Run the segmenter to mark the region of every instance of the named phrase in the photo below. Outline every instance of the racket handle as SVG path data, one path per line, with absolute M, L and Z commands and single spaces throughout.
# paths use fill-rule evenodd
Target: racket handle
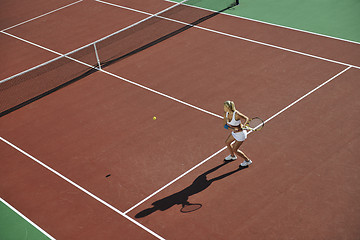
M 252 130 L 249 126 L 245 126 L 241 129 L 251 131 Z

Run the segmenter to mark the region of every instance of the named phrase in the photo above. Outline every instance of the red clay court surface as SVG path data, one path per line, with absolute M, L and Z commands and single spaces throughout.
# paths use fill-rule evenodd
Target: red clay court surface
M 0 118 L 1 153 L 0 184 L 1 197 L 56 239 L 242 239 L 360 239 L 359 133 L 358 122 L 360 104 L 358 94 L 360 87 L 360 47 L 356 44 L 281 28 L 225 15 L 218 15 L 171 38 L 108 67 L 43 98 Z M 2 51 L 7 57 L 2 60 L 7 67 L 0 75 L 3 79 L 53 58 L 57 55 L 3 33 L 5 32 L 63 54 L 94 41 L 147 17 L 146 15 L 95 1 L 85 0 L 53 13 L 4 31 L 0 38 Z M 222 127 L 223 102 L 230 99 L 236 103 L 239 110 L 249 116 L 258 116 L 268 120 L 263 131 L 251 133 L 241 149 L 254 161 L 249 168 L 239 169 L 240 160 L 224 164 L 223 159 L 228 154 L 223 145 L 228 133 Z M 37 4 L 24 5 L 22 1 L 7 1 L 28 14 L 2 17 L 2 30 L 73 2 L 41 1 Z M 112 1 L 112 3 L 151 13 L 155 13 L 173 4 L 163 1 Z M 179 212 L 184 201 L 203 204 L 201 209 L 190 213 Z M 295 104 L 291 104 L 328 80 L 330 81 Z M 108 73 L 127 79 L 130 83 Z M 85 194 L 84 189 L 94 195 Z

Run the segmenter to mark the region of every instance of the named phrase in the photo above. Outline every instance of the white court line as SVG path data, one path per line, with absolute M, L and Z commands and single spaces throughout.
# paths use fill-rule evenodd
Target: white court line
M 306 97 L 319 89 L 333 80 L 342 74 L 350 69 L 352 67 L 349 67 L 347 68 L 335 75 L 331 78 L 326 81 L 317 87 L 310 91 L 306 94 L 301 97 L 295 101 L 293 102 L 289 105 L 281 110 L 265 121 L 264 121 L 265 123 L 271 120 L 297 103 L 302 100 Z
M 146 227 L 141 224 L 128 216 L 119 210 L 103 200 L 98 197 L 85 189 L 71 180 L 61 174 L 45 164 L 29 154 L 13 144 L 1 137 L 0 136 L 0 140 L 9 145 L 15 149 L 28 157 L 45 168 L 64 180 L 88 195 L 101 203 L 109 208 L 122 216 L 138 226 L 152 235 L 158 238 L 158 239 L 165 240 L 162 237 Z
M 117 78 L 134 85 L 140 87 L 144 89 L 172 100 L 200 111 L 208 114 L 222 119 L 223 117 L 221 116 L 206 110 L 188 103 L 160 92 L 142 85 L 135 82 L 133 82 L 127 79 L 102 69 L 97 69 L 100 71 L 109 75 Z
M 106 74 L 115 77 L 131 84 L 142 88 L 149 91 L 180 103 L 200 111 L 211 115 L 220 118 L 222 118 L 222 116 L 216 114 L 183 101 L 170 96 L 140 84 L 129 80 L 125 78 L 109 72 L 104 70 L 105 69 L 100 69 L 88 64 L 78 60 L 62 54 L 50 49 L 44 47 L 13 35 L 5 32 L 3 33 L 16 38 L 43 49 L 51 52 L 60 56 L 61 57 L 65 57 L 76 62 L 86 66 L 90 68 L 93 68 Z M 1 81 L 0 80 L 0 84 L 6 81 L 10 79 L 6 79 Z
M 298 51 L 286 48 L 271 44 L 266 43 L 235 35 L 226 33 L 208 28 L 197 26 L 199 25 L 194 25 L 177 20 L 172 19 L 158 15 L 157 17 L 166 20 L 178 23 L 184 25 L 188 25 L 193 27 L 199 29 L 210 32 L 225 36 L 242 40 L 269 47 L 274 48 L 285 51 L 301 55 L 317 59 L 346 66 L 349 66 L 360 69 L 360 66 L 357 66 L 350 64 L 338 61 L 325 58 L 319 56 Z M 94 0 L 97 1 L 97 2 L 117 7 L 122 8 L 136 12 L 141 13 L 148 15 L 153 15 L 153 14 L 146 12 L 118 5 L 100 0 Z
M 33 18 L 20 23 L 15 25 L 2 30 L 0 31 L 6 31 L 8 30 L 16 27 L 29 22 L 37 19 L 50 14 L 63 9 L 78 3 L 83 1 L 84 0 L 80 0 L 76 2 L 75 2 L 59 8 L 44 14 L 38 16 Z
M 269 47 L 274 48 L 293 53 L 309 57 L 325 61 L 335 63 L 341 65 L 348 66 L 360 69 L 360 67 L 353 65 L 325 58 L 310 54 L 305 53 L 298 51 L 285 48 L 270 44 L 265 43 L 258 41 L 253 40 L 230 34 L 225 33 L 207 28 L 199 27 L 201 26 L 191 25 L 192 26 L 199 29 L 238 39 L 262 45 Z M 3 31 L 0 32 L 8 35 L 35 46 L 49 51 L 58 55 L 62 56 L 71 54 L 79 50 L 89 46 L 117 33 L 119 33 L 139 23 L 156 15 L 157 14 L 153 14 L 138 10 L 129 8 L 99 0 L 94 0 L 100 3 L 106 4 L 117 7 L 151 16 L 133 24 L 129 26 L 119 30 L 107 36 L 76 49 L 65 54 L 59 54 L 54 51 L 34 43 Z M 37 68 L 55 60 L 60 57 L 57 57 L 46 62 L 11 76 L 7 78 L 0 81 L 0 84 L 25 73 L 29 71 Z M 185 25 L 190 25 L 190 24 L 160 16 L 156 16 L 156 17 L 174 22 Z
M 225 33 L 207 28 L 202 27 L 194 25 L 191 25 L 195 28 L 201 29 L 207 31 L 234 38 L 243 40 L 273 48 L 305 56 L 321 60 L 355 68 L 360 69 L 360 66 L 357 66 L 325 58 L 310 54 L 305 53 L 298 51 L 285 48 L 274 45 L 261 42 L 230 34 Z M 68 55 L 73 53 L 79 50 L 89 46 L 117 33 L 119 33 L 139 23 L 144 21 L 145 19 L 149 19 L 150 17 L 144 19 L 129 26 L 119 30 L 107 36 L 76 49 L 63 55 Z M 20 75 L 44 65 L 55 60 L 60 57 L 57 57 L 46 62 L 11 76 L 7 78 L 0 81 L 0 84 L 13 78 Z M 153 16 L 157 15 L 138 10 L 107 2 L 99 0 L 94 0 L 100 3 L 106 4 L 117 7 L 136 12 L 141 13 L 147 15 Z M 49 51 L 58 55 L 60 54 L 51 50 L 46 48 L 39 45 L 23 39 L 16 36 L 0 30 L 1 33 L 6 34 L 13 37 L 38 47 Z M 156 16 L 156 17 L 167 20 L 179 23 L 179 24 L 188 25 L 190 24 L 160 16 Z M 162 12 L 165 10 L 161 11 Z M 158 14 L 161 12 L 157 13 Z
M 0 196 L 0 201 L 13 211 L 29 223 L 43 234 L 52 240 L 55 240 L 55 238 L 53 237 L 37 225 L 28 218 L 25 216 L 20 212 L 8 203 L 3 199 Z
M 103 200 L 91 193 L 72 181 L 51 168 L 46 165 L 32 156 L 1 137 L 0 136 L 0 140 L 1 140 L 17 150 L 25 155 L 63 179 L 79 189 L 111 209 L 129 220 L 145 230 L 151 234 L 159 238 L 160 239 L 164 239 L 152 231 L 131 218 L 127 216 L 128 211 L 129 212 L 147 200 L 161 191 L 175 182 L 189 173 L 215 156 L 227 148 L 224 147 L 206 159 L 175 179 L 141 201 L 123 213 Z M 306 97 L 313 93 L 333 80 L 342 74 L 350 69 L 352 67 L 348 67 L 323 83 L 298 99 L 275 114 L 264 122 L 268 122 L 294 105 Z
M 228 13 L 222 12 L 221 14 L 236 18 L 243 19 L 247 20 L 264 24 L 281 28 L 283 28 L 296 31 L 305 33 L 319 36 L 328 38 L 342 41 L 350 43 L 359 44 L 360 46 L 360 43 L 355 41 L 350 40 L 332 36 L 327 35 L 314 32 L 311 32 L 306 30 L 298 29 L 290 27 L 283 25 L 276 24 L 259 20 L 254 19 L 236 15 Z M 187 5 L 194 8 L 196 8 L 201 9 L 213 12 L 217 12 L 215 11 L 204 8 L 199 7 L 190 5 Z M 164 0 L 164 1 L 172 3 L 176 3 L 176 2 L 169 0 Z
M 168 98 L 191 107 L 219 118 L 223 117 L 208 111 L 195 106 L 165 94 L 144 86 L 140 84 L 136 83 L 124 78 L 109 72 L 105 71 L 102 69 L 97 69 L 107 74 L 115 77 L 125 81 L 132 84 L 143 88 L 152 92 Z M 40 48 L 51 52 L 60 56 L 61 57 L 66 57 L 77 62 L 93 68 L 93 66 L 87 64 L 62 54 L 50 49 L 21 38 L 6 32 L 2 31 L 1 32 L 3 33 L 10 36 Z M 280 49 L 289 51 L 307 56 L 312 57 L 318 58 L 318 59 L 331 62 L 336 63 L 350 67 L 352 67 L 360 69 L 360 67 L 331 60 L 315 56 L 308 54 L 302 53 L 295 51 L 275 46 L 273 47 L 275 47 Z M 207 31 L 213 31 L 213 32 L 222 34 L 228 36 L 242 39 L 255 42 L 255 44 L 259 42 L 247 39 L 246 39 L 236 36 L 228 34 L 222 33 L 212 30 L 204 28 L 197 26 L 193 26 Z M 271 45 L 262 43 L 261 44 L 269 46 L 273 46 Z M 0 83 L 5 81 L 9 79 L 10 78 L 0 81 Z M 102 1 L 96 0 L 99 2 L 105 3 L 106 2 Z M 37 66 L 44 65 L 45 64 L 41 64 Z M 184 24 L 189 25 L 186 23 L 181 23 Z M 75 51 L 71 51 L 70 53 L 71 53 Z M 59 58 L 58 56 L 57 58 L 53 58 L 55 59 Z M 117 7 L 121 7 L 123 6 L 119 6 Z
M 170 182 L 139 202 L 124 212 L 126 214 L 128 213 L 161 191 L 175 182 L 189 173 L 195 169 L 208 161 L 215 156 L 227 148 L 225 147 L 224 147 L 209 157 L 198 164 L 181 175 Z M 288 109 L 293 106 L 297 103 L 327 84 L 345 72 L 351 68 L 352 67 L 349 67 L 335 75 L 317 87 L 307 93 L 278 112 L 263 122 L 267 123 L 268 122 Z M 252 133 L 252 131 L 249 131 L 248 134 Z
M 103 69 L 99 70 L 107 74 L 123 80 L 134 85 L 141 87 L 152 92 L 168 98 L 191 107 L 219 118 L 223 117 L 216 114 L 200 108 L 170 96 L 139 84 L 109 72 L 103 70 Z M 0 31 L 3 32 L 3 33 L 20 40 L 35 46 L 51 52 L 60 56 L 64 56 L 75 61 L 88 66 L 91 67 L 94 67 L 87 64 L 69 57 L 50 49 L 21 38 L 6 32 Z M 340 62 L 327 59 L 315 56 L 308 54 L 302 53 L 295 51 L 275 46 L 273 46 L 280 49 L 289 51 L 307 56 L 312 57 L 318 58 L 318 59 L 343 65 L 360 69 L 360 67 L 347 64 Z M 253 41 L 254 40 L 244 39 L 244 38 L 228 34 L 222 33 L 220 34 L 226 35 L 232 37 L 238 38 L 249 41 Z M 197 26 L 193 26 L 207 31 L 213 31 L 216 33 L 220 33 L 217 31 L 208 29 Z M 272 46 L 268 44 L 262 43 L 260 43 L 260 44 Z M 0 83 L 7 80 L 7 79 L 0 81 Z M 260 42 L 254 41 L 255 43 L 259 43 Z M 186 23 L 181 23 L 184 24 L 189 25 Z M 104 3 L 103 1 L 100 2 Z M 156 16 L 159 17 L 161 16 Z M 70 51 L 73 52 L 75 51 Z
M 228 147 L 224 147 L 218 151 L 198 164 L 193 167 L 187 171 L 170 182 L 156 191 L 133 206 L 124 212 L 124 214 L 126 214 L 149 199 L 161 191 L 169 186 L 183 177 L 192 171 L 208 161 L 215 156 L 227 148 Z
M 149 229 L 139 223 L 126 215 L 130 211 L 141 203 L 147 200 L 144 200 L 128 210 L 124 213 L 120 211 L 88 191 L 83 188 L 62 175 L 41 162 L 1 137 L 0 139 L 6 143 L 24 154 L 41 165 L 71 184 L 87 194 L 100 202 L 114 211 L 118 213 L 132 222 L 160 239 L 164 239 L 162 237 L 153 232 Z M 265 121 L 267 122 L 269 121 L 286 110 L 304 98 L 317 90 L 321 87 L 337 77 L 352 67 L 358 68 L 360 67 L 350 65 L 335 61 L 329 60 L 343 65 L 349 66 L 349 67 L 333 77 L 323 84 L 302 97 L 285 108 L 270 118 Z M 188 171 L 165 186 L 150 196 L 152 196 L 159 192 L 188 173 L 204 163 L 219 153 L 223 151 L 227 147 L 224 147 L 214 154 Z M 124 79 L 120 77 L 108 72 L 107 73 L 113 76 Z M 64 56 L 64 55 L 55 52 L 55 51 L 49 50 L 59 55 Z M 201 28 L 201 29 L 210 31 L 209 29 Z M 326 58 L 318 58 L 323 60 L 327 60 Z M 222 118 L 222 117 L 215 114 L 215 116 Z M 36 44 L 32 43 L 34 45 L 41 46 Z M 129 79 L 128 82 L 132 82 Z M 158 92 L 155 89 L 154 92 Z M 140 85 L 139 83 L 135 85 Z M 220 32 L 214 31 L 218 33 Z M 100 71 L 106 72 L 102 70 Z M 146 89 L 146 87 L 142 86 Z M 151 197 L 145 198 L 147 199 Z M 41 48 L 45 49 L 44 47 Z
M 71 54 L 87 47 L 93 45 L 114 35 L 124 31 L 147 20 L 157 16 L 157 15 L 169 10 L 179 5 L 186 0 L 183 0 L 183 1 L 175 5 L 169 7 L 163 10 L 162 10 L 155 14 L 149 14 L 150 16 L 121 29 L 115 32 L 97 40 L 81 47 L 69 52 L 65 54 L 63 55 L 70 55 Z M 51 62 L 57 59 L 58 58 L 55 58 L 50 60 L 45 63 L 40 64 L 34 67 L 21 72 L 0 81 L 0 83 L 1 83 L 5 82 L 13 78 L 23 74 L 29 71 L 37 68 L 42 65 L 44 65 L 49 62 Z M 41 48 L 52 52 L 53 53 L 60 55 L 55 52 L 55 51 L 48 49 L 39 45 L 23 39 L 21 38 L 1 30 L 0 32 L 9 36 L 16 38 L 25 42 Z M 125 9 L 130 10 L 129 8 L 122 7 Z M 64 54 L 60 54 L 61 55 L 62 55 Z

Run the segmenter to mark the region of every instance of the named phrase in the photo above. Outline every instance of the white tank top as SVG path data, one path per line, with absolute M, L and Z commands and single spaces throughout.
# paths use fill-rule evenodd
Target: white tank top
M 226 112 L 227 123 L 232 126 L 239 126 L 241 124 L 241 120 L 236 121 L 235 118 L 235 113 L 234 111 L 232 119 L 229 123 L 228 118 L 228 114 L 230 113 Z

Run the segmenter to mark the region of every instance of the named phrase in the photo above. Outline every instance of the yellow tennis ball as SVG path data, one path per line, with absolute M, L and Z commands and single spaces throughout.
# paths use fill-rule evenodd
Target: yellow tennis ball
M 156 117 L 154 115 L 153 120 L 156 120 Z

